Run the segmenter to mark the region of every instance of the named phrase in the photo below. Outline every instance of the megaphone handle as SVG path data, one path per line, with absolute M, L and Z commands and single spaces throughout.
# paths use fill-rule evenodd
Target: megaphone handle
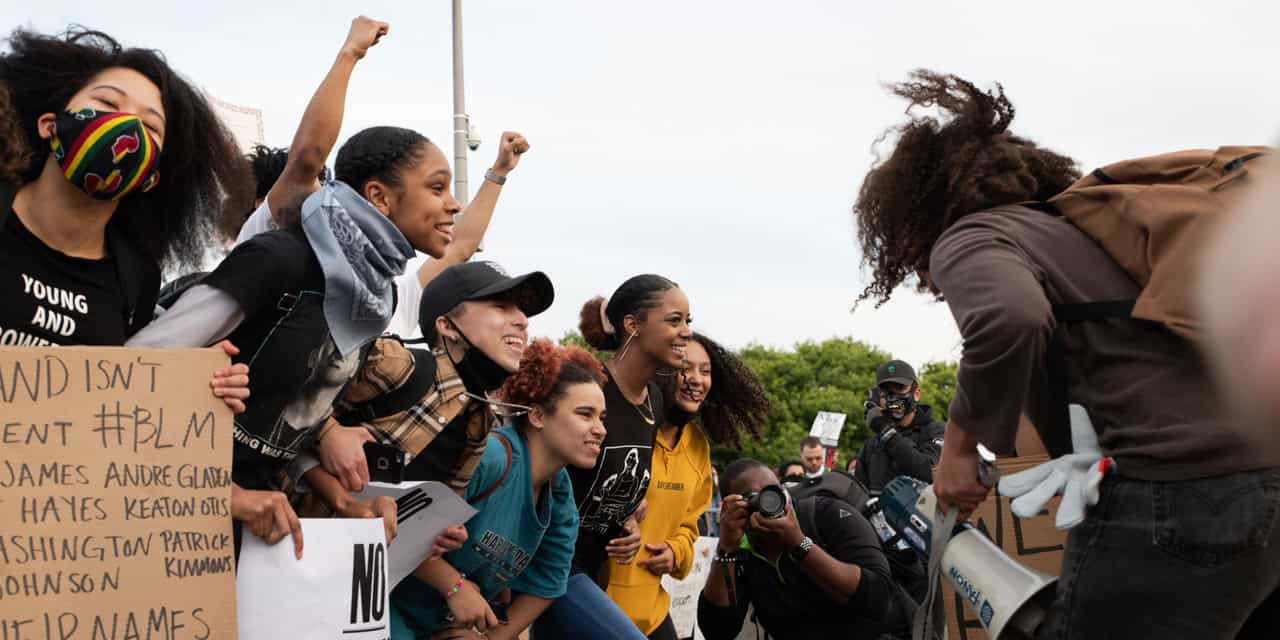
M 988 488 L 993 488 L 998 484 L 1000 477 L 1000 471 L 994 464 L 985 460 L 981 460 L 979 465 L 978 474 L 978 479 L 981 484 Z

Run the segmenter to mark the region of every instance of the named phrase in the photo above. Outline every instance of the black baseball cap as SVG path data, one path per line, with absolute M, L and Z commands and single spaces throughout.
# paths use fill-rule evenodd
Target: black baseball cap
M 876 386 L 889 382 L 910 386 L 919 382 L 914 369 L 907 363 L 900 360 L 892 360 L 884 363 L 879 366 L 876 371 Z
M 514 277 L 509 276 L 500 265 L 487 261 L 473 261 L 448 267 L 429 282 L 423 290 L 419 310 L 419 325 L 428 344 L 434 344 L 438 337 L 435 326 L 436 318 L 446 314 L 460 304 L 467 301 L 490 299 L 518 291 L 516 298 L 526 316 L 532 317 L 546 310 L 554 301 L 554 290 L 551 281 L 543 272 L 537 271 Z

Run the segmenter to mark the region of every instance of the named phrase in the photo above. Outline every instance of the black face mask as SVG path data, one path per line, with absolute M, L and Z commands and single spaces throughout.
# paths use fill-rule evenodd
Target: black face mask
M 692 419 L 695 414 L 680 408 L 673 403 L 667 409 L 665 417 L 667 425 L 678 426 L 684 426 Z
M 449 358 L 462 379 L 467 390 L 473 393 L 487 393 L 498 389 L 511 374 L 471 342 L 458 326 L 450 321 L 450 323 L 462 338 L 468 349 L 462 358 L 457 362 L 453 362 L 451 354 Z
M 893 391 L 882 391 L 882 395 L 886 414 L 887 414 L 895 420 L 900 420 L 916 409 L 916 402 L 914 398 L 915 389 L 914 386 L 905 393 L 900 393 Z

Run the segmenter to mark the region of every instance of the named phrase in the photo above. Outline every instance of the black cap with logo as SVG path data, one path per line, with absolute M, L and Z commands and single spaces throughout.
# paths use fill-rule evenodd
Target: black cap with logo
M 538 271 L 514 277 L 509 276 L 498 264 L 487 261 L 474 261 L 448 267 L 428 283 L 422 293 L 419 312 L 419 325 L 428 344 L 434 344 L 438 337 L 435 326 L 435 319 L 444 315 L 463 302 L 490 299 L 509 296 L 515 300 L 525 315 L 531 317 L 545 311 L 554 301 L 554 290 L 550 279 L 542 272 Z
M 903 361 L 899 360 L 891 360 L 880 365 L 876 371 L 876 386 L 889 382 L 910 386 L 919 382 L 914 370 L 910 365 Z

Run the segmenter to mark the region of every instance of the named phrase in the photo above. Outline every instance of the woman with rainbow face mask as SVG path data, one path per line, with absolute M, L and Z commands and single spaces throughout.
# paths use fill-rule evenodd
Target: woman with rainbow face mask
M 7 304 L 0 311 L 0 345 L 120 345 L 152 319 L 162 266 L 179 267 L 197 263 L 210 238 L 203 232 L 220 207 L 243 207 L 249 194 L 236 191 L 247 173 L 233 140 L 219 122 L 209 104 L 153 50 L 124 48 L 102 32 L 72 31 L 57 37 L 18 29 L 8 38 L 9 52 L 0 55 L 0 87 L 14 144 L 4 144 L 0 180 L 0 289 Z
M 250 194 L 236 191 L 248 174 L 233 141 L 203 97 L 153 50 L 126 48 L 101 32 L 76 30 L 55 37 L 18 28 L 8 39 L 9 51 L 0 55 L 0 129 L 4 130 L 0 162 L 0 298 L 0 346 L 92 345 L 119 346 L 152 320 L 162 266 L 177 267 L 197 263 L 210 238 L 205 232 L 220 206 L 232 210 L 245 206 Z M 243 412 L 248 390 L 247 366 L 241 364 L 214 372 L 213 392 L 237 413 Z M 222 348 L 234 356 L 238 350 L 224 341 Z

